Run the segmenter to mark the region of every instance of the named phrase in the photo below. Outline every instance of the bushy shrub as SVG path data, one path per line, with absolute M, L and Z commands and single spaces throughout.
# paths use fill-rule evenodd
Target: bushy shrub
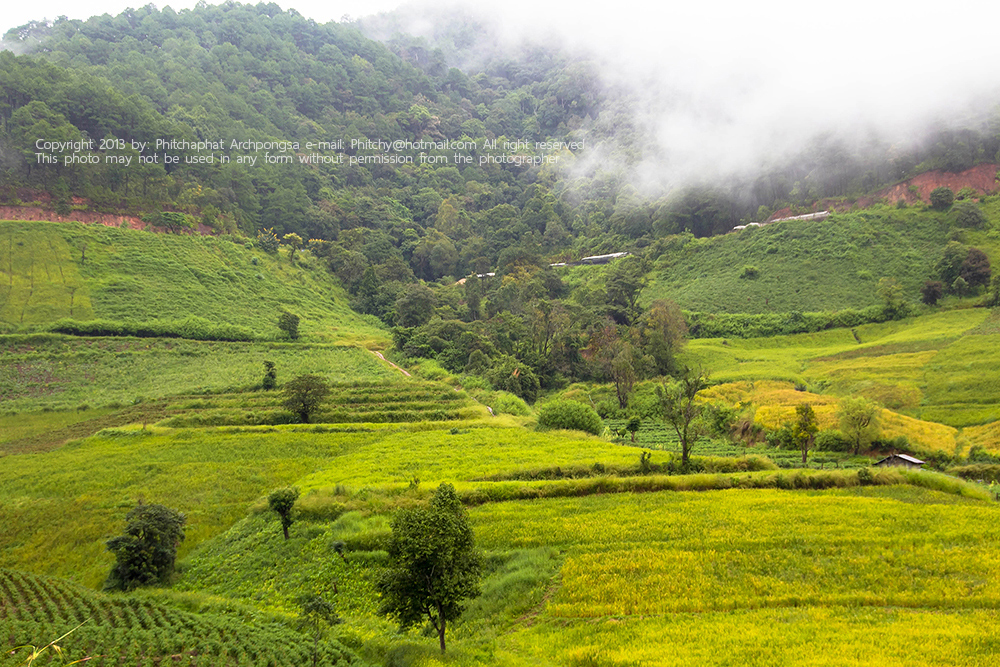
M 279 316 L 277 323 L 278 328 L 284 332 L 291 340 L 296 340 L 299 336 L 298 328 L 299 328 L 300 319 L 297 315 L 284 311 Z
M 265 252 L 272 254 L 277 253 L 279 246 L 279 241 L 272 228 L 260 230 L 256 238 L 256 246 Z
M 540 408 L 538 423 L 540 428 L 579 430 L 596 435 L 600 434 L 603 430 L 603 423 L 600 417 L 594 409 L 582 403 L 564 400 L 549 403 Z
M 538 378 L 529 366 L 513 357 L 503 356 L 495 361 L 493 366 L 484 374 L 494 389 L 509 392 L 532 404 L 537 396 L 540 386 Z
M 817 433 L 815 440 L 815 446 L 816 450 L 843 452 L 851 450 L 851 442 L 838 430 L 824 430 Z
M 107 549 L 115 554 L 116 561 L 105 583 L 105 590 L 131 590 L 137 587 L 167 582 L 173 572 L 177 549 L 184 536 L 185 515 L 159 504 L 139 504 L 126 515 L 127 524 L 124 535 L 112 538 L 106 543 Z
M 531 414 L 530 408 L 524 400 L 508 392 L 502 391 L 495 391 L 489 399 L 488 405 L 492 408 L 494 414 L 508 414 L 520 416 L 526 416 Z
M 986 222 L 986 217 L 977 204 L 971 201 L 960 201 L 955 204 L 952 210 L 956 223 L 960 226 L 966 228 L 980 228 L 984 226 Z
M 195 340 L 230 341 L 253 341 L 253 334 L 245 328 L 229 324 L 214 324 L 203 318 L 193 316 L 180 320 L 157 320 L 145 322 L 103 320 L 102 319 L 82 321 L 65 318 L 59 320 L 48 327 L 50 332 L 81 336 L 131 336 L 147 338 L 185 338 Z
M 934 189 L 930 194 L 930 203 L 932 208 L 936 210 L 945 210 L 952 206 L 954 199 L 954 194 L 952 190 L 945 186 Z

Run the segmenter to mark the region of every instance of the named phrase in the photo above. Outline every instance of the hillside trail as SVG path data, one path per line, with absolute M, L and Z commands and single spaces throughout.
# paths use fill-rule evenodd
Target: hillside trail
M 396 364 L 386 359 L 381 352 L 370 350 L 369 351 L 385 363 L 394 368 L 407 377 L 412 377 L 411 373 L 410 373 Z

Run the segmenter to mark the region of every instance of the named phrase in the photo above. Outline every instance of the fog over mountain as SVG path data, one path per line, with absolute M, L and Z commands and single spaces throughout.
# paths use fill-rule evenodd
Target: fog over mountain
M 491 39 L 476 44 L 455 66 L 475 66 L 500 52 L 532 44 L 565 50 L 597 67 L 606 89 L 623 95 L 653 144 L 644 147 L 640 180 L 661 187 L 719 174 L 755 170 L 800 149 L 816 136 L 833 137 L 859 148 L 877 139 L 884 144 L 912 145 L 931 126 L 977 127 L 988 121 L 1000 95 L 1000 59 L 996 58 L 991 32 L 1000 11 L 994 3 L 978 3 L 958 20 L 898 2 L 846 2 L 834 8 L 812 8 L 778 0 L 756 3 L 717 0 L 711 3 L 651 5 L 630 0 L 601 9 L 518 0 L 471 10 L 466 3 L 403 6 L 393 15 L 392 27 L 433 40 L 443 22 L 461 11 L 488 25 Z M 371 33 L 384 39 L 392 36 L 386 25 L 370 20 Z
M 1000 58 L 996 57 L 992 31 L 1000 12 L 995 2 L 965 5 L 960 13 L 896 2 L 851 0 L 833 7 L 812 7 L 782 0 L 747 3 L 730 0 L 656 5 L 630 0 L 600 7 L 520 0 L 498 3 L 333 3 L 305 0 L 294 5 L 296 11 L 321 23 L 350 17 L 371 36 L 390 41 L 399 31 L 423 38 L 433 47 L 460 16 L 479 25 L 478 39 L 447 55 L 449 65 L 468 71 L 527 48 L 540 47 L 569 54 L 597 73 L 602 95 L 631 114 L 638 139 L 629 168 L 636 185 L 651 193 L 734 173 L 753 174 L 804 150 L 812 140 L 837 141 L 852 153 L 877 143 L 880 151 L 911 148 L 933 127 L 981 129 L 999 121 L 995 103 L 1000 97 Z M 77 18 L 124 9 L 108 1 L 68 5 L 49 0 L 4 13 L 8 25 L 65 13 Z M 616 168 L 614 150 L 595 141 L 576 169 Z M 192 4 L 170 3 L 176 10 Z

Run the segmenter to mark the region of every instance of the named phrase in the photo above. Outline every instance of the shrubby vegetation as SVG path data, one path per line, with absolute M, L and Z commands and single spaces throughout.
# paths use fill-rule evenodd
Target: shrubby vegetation
M 540 428 L 579 430 L 599 436 L 604 430 L 604 425 L 596 411 L 591 407 L 579 402 L 566 400 L 545 403 L 538 411 L 538 424 Z
M 107 549 L 115 554 L 116 562 L 104 586 L 105 590 L 131 590 L 137 587 L 167 583 L 173 573 L 178 546 L 184 538 L 184 526 L 186 519 L 183 514 L 159 504 L 139 504 L 126 515 L 127 524 L 124 535 L 113 538 L 107 542 Z

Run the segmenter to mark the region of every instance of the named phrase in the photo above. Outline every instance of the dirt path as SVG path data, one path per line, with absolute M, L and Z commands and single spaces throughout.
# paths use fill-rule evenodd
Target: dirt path
M 387 364 L 394 368 L 407 377 L 413 377 L 410 373 L 396 364 L 386 359 L 381 352 L 375 351 L 370 350 L 374 355 Z

